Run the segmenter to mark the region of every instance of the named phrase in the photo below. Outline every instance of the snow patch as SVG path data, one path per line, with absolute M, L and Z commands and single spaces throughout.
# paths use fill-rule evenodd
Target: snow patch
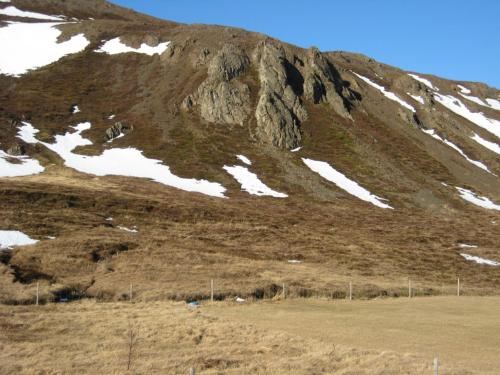
M 42 67 L 57 61 L 67 55 L 77 53 L 85 49 L 88 45 L 91 42 L 85 38 L 84 34 L 79 34 L 64 42 L 58 44 L 57 39 L 62 32 L 53 26 L 61 24 L 59 23 L 9 23 L 7 26 L 0 28 L 0 49 L 2 52 L 2 56 L 0 60 L 0 73 L 6 75 L 19 76 L 26 73 L 30 70 Z
M 441 137 L 436 133 L 434 129 L 428 130 L 424 130 L 423 128 L 423 132 L 429 135 L 457 151 L 461 155 L 469 162 L 474 165 L 488 172 L 489 173 L 491 173 L 487 167 L 487 166 L 482 163 L 481 162 L 470 159 L 460 148 L 448 140 Z
M 285 198 L 289 196 L 285 194 L 275 191 L 271 189 L 261 181 L 259 179 L 256 174 L 249 171 L 248 168 L 239 166 L 224 166 L 223 169 L 225 170 L 235 178 L 241 186 L 242 189 L 252 195 L 263 196 L 270 196 L 278 198 Z
M 71 133 L 69 132 L 63 135 L 56 135 L 54 144 L 38 141 L 35 136 L 38 131 L 31 124 L 23 122 L 17 136 L 27 143 L 39 143 L 56 153 L 64 160 L 65 165 L 78 171 L 99 176 L 113 175 L 133 177 L 150 179 L 165 185 L 192 192 L 198 192 L 209 196 L 224 197 L 225 188 L 220 184 L 207 181 L 179 177 L 171 173 L 170 168 L 162 163 L 162 161 L 145 157 L 140 150 L 133 148 L 115 148 L 104 151 L 101 155 L 95 156 L 80 155 L 73 152 L 76 147 L 81 146 L 92 145 L 91 141 L 82 137 L 81 133 L 92 126 L 89 122 L 82 123 L 72 127 L 75 131 Z
M 460 242 L 459 247 L 464 248 L 476 248 L 479 246 L 475 245 L 471 245 L 463 243 L 461 243 Z
M 287 261 L 289 262 L 287 263 L 294 264 L 299 264 L 303 262 L 300 260 L 292 259 Z
M 474 132 L 474 136 L 471 137 L 472 139 L 484 147 L 500 155 L 500 146 L 497 144 L 493 142 L 488 141 L 484 139 L 475 133 Z
M 20 246 L 31 245 L 37 243 L 38 241 L 31 238 L 25 234 L 19 231 L 12 231 L 0 230 L 0 249 L 9 248 L 13 246 Z
M 297 152 L 301 150 L 302 148 L 303 147 L 298 147 L 293 149 L 289 150 L 292 152 Z
M 79 105 L 74 105 L 73 107 L 72 105 L 71 112 L 73 114 L 75 114 L 81 112 L 81 111 L 78 106 Z
M 108 116 L 108 120 L 109 119 L 111 120 L 115 118 L 115 114 L 111 114 L 113 115 Z
M 486 102 L 488 103 L 490 107 L 496 110 L 500 110 L 500 101 L 495 99 L 487 98 L 486 97 Z
M 485 107 L 489 107 L 489 105 L 488 105 L 479 98 L 474 96 L 467 95 L 460 93 L 458 94 L 460 95 L 464 98 L 475 103 Z
M 413 112 L 417 112 L 416 111 L 413 106 L 412 106 L 406 102 L 401 99 L 393 93 L 389 91 L 387 91 L 384 87 L 379 85 L 367 78 L 354 72 L 352 73 L 354 74 L 367 83 L 378 90 L 385 96 L 389 99 L 394 101 Z
M 18 177 L 30 175 L 38 174 L 44 171 L 44 167 L 40 165 L 39 161 L 35 159 L 31 159 L 25 156 L 11 156 L 0 149 L 0 177 Z M 12 163 L 8 161 L 11 159 L 17 160 L 20 163 Z
M 482 258 L 478 256 L 474 256 L 469 254 L 461 253 L 460 255 L 466 259 L 468 261 L 472 261 L 478 264 L 493 266 L 500 266 L 500 263 L 495 261 Z
M 443 95 L 434 93 L 434 98 L 440 103 L 447 108 L 453 112 L 495 135 L 496 137 L 500 138 L 500 121 L 488 118 L 481 112 L 472 112 L 458 99 L 450 95 Z
M 236 155 L 237 159 L 241 160 L 244 163 L 248 165 L 249 165 L 253 164 L 251 162 L 246 156 L 242 155 Z
M 98 49 L 94 52 L 105 53 L 111 55 L 119 54 L 124 53 L 131 53 L 129 52 L 144 54 L 151 56 L 157 54 L 161 55 L 169 46 L 170 42 L 159 43 L 156 47 L 152 47 L 143 42 L 139 48 L 133 48 L 128 46 L 121 42 L 120 38 L 118 37 L 107 41 Z
M 408 92 L 407 94 L 415 100 L 422 104 L 425 104 L 425 102 L 423 98 L 423 97 L 416 95 L 414 95 Z
M 408 74 L 409 76 L 418 81 L 422 83 L 432 90 L 439 91 L 439 88 L 435 87 L 430 80 L 417 76 L 419 75 L 412 74 Z
M 462 94 L 470 94 L 471 92 L 471 90 L 461 85 L 457 85 L 457 86 Z
M 123 226 L 117 226 L 117 228 L 123 231 L 125 231 L 131 233 L 137 233 L 138 231 L 135 227 L 131 229 Z
M 461 96 L 468 100 L 480 105 L 484 107 L 491 108 L 496 110 L 500 110 L 500 101 L 496 100 L 497 99 L 486 98 L 485 101 L 477 97 L 469 95 L 466 95 L 462 93 L 459 93 Z
M 369 202 L 379 207 L 387 209 L 394 209 L 391 206 L 381 201 L 386 199 L 378 197 L 362 187 L 354 181 L 349 179 L 343 174 L 334 169 L 331 165 L 326 162 L 302 158 L 303 162 L 313 171 L 317 173 L 324 178 L 332 182 L 340 188 L 362 200 Z
M 2 15 L 18 17 L 32 18 L 36 19 L 45 20 L 50 20 L 59 21 L 64 20 L 64 16 L 51 16 L 35 12 L 25 11 L 19 9 L 14 6 L 8 6 L 8 7 L 1 9 L 0 10 L 0 14 Z
M 459 192 L 461 198 L 477 206 L 488 209 L 496 210 L 500 211 L 500 205 L 496 204 L 486 197 L 482 197 L 477 195 L 473 192 L 464 188 L 456 187 L 456 188 Z

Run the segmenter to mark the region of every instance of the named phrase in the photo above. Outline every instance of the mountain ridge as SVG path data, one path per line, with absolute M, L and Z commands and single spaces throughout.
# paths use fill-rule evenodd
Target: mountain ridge
M 500 280 L 494 267 L 482 266 L 483 276 L 475 272 L 478 266 L 460 256 L 459 242 L 475 241 L 483 245 L 474 254 L 500 260 L 496 224 L 500 199 L 498 138 L 500 93 L 486 84 L 444 80 L 438 77 L 403 71 L 359 54 L 303 49 L 257 33 L 221 26 L 180 24 L 149 17 L 102 1 L 14 0 L 0 3 L 1 34 L 15 27 L 36 27 L 56 39 L 47 45 L 75 49 L 59 58 L 15 76 L 0 67 L 0 161 L 9 171 L 27 163 L 39 163 L 44 172 L 23 176 L 0 176 L 3 213 L 0 228 L 19 229 L 41 240 L 38 244 L 7 251 L 2 264 L 4 277 L 13 289 L 0 298 L 16 301 L 36 279 L 46 280 L 46 291 L 72 286 L 94 297 L 102 289 L 109 298 L 119 298 L 120 283 L 130 275 L 138 256 L 147 259 L 136 276 L 143 285 L 157 284 L 146 277 L 147 265 L 158 278 L 179 273 L 173 265 L 158 267 L 153 263 L 170 256 L 167 243 L 176 242 L 175 256 L 187 276 L 190 268 L 226 261 L 229 270 L 223 281 L 235 292 L 251 293 L 244 284 L 268 285 L 285 276 L 302 285 L 309 283 L 294 275 L 285 275 L 287 258 L 299 258 L 307 262 L 307 278 L 318 271 L 322 278 L 315 285 L 335 284 L 354 271 L 367 283 L 384 289 L 383 277 L 392 269 L 390 288 L 396 288 L 402 274 L 420 275 L 428 283 L 459 272 L 496 292 Z M 62 18 L 55 27 L 42 25 L 46 20 L 1 14 L 8 7 Z M 203 287 L 184 278 L 177 286 L 195 294 Z M 13 48 L 5 55 L 17 65 L 30 59 L 30 47 L 18 61 Z M 329 276 L 322 263 L 338 267 L 340 275 Z M 254 272 L 246 273 L 241 270 L 246 261 L 256 262 Z M 54 260 L 67 264 L 71 272 L 58 269 Z M 124 222 L 116 225 L 104 219 L 112 216 Z M 252 244 L 252 232 L 266 239 Z M 137 225 L 138 233 L 120 230 Z M 58 237 L 48 242 L 43 236 Z M 376 262 L 382 255 L 389 261 Z M 409 238 L 397 238 L 404 231 Z M 309 239 L 311 250 L 301 237 Z

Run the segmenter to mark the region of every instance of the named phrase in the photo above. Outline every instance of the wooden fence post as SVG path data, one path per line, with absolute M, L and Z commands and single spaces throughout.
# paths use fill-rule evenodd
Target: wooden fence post
M 39 303 L 39 282 L 37 282 L 36 289 L 36 304 L 38 307 Z
M 211 279 L 211 302 L 214 302 L 214 281 L 215 280 Z M 191 369 L 194 371 L 194 368 Z
M 439 375 L 439 362 L 437 357 L 435 358 L 434 359 L 433 365 L 434 371 L 434 375 Z
M 352 301 L 352 283 L 350 280 L 349 285 L 349 300 Z
M 131 282 L 129 289 L 129 300 L 132 301 L 133 297 L 133 285 Z
M 460 279 L 458 276 L 457 281 L 457 296 L 460 296 Z
M 286 299 L 286 294 L 285 283 L 283 283 L 283 299 Z
M 412 293 L 411 280 L 412 279 L 408 278 L 408 297 L 410 298 L 412 297 Z

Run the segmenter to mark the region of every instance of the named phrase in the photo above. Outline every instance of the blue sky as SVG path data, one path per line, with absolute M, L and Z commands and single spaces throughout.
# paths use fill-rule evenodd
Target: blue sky
M 409 70 L 437 75 L 449 79 L 483 82 L 500 89 L 500 0 L 319 0 L 315 1 L 285 0 L 146 0 L 112 0 L 112 2 L 156 17 L 184 23 L 201 23 L 234 26 L 263 33 L 293 44 L 305 47 L 314 45 L 324 51 L 339 50 L 362 53 L 385 63 Z

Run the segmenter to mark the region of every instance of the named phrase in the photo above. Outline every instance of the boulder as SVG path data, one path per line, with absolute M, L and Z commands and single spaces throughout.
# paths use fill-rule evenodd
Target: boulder
M 121 135 L 122 134 L 126 134 L 130 133 L 133 129 L 133 126 L 126 124 L 128 123 L 122 122 L 116 122 L 113 126 L 107 129 L 105 133 L 105 138 L 108 142 L 109 141 Z

